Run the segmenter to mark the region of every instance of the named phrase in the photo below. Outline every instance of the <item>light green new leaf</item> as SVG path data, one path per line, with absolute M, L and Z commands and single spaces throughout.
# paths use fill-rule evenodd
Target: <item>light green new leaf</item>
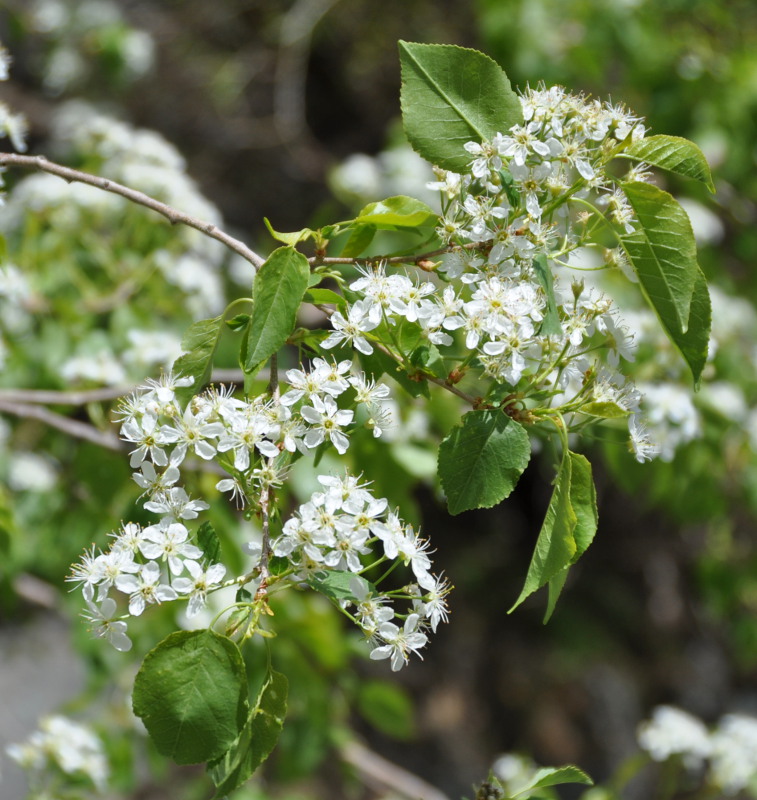
M 604 419 L 621 419 L 629 416 L 630 412 L 612 401 L 592 401 L 581 406 L 580 411 L 585 414 Z
M 548 591 L 547 605 L 543 619 L 543 624 L 547 624 L 554 612 L 557 602 L 566 583 L 569 567 L 565 567 L 548 581 L 547 587 Z
M 371 243 L 376 235 L 377 227 L 367 224 L 365 225 L 355 225 L 352 229 L 349 237 L 342 250 L 340 255 L 347 258 L 354 258 L 360 256 Z
M 698 269 L 695 240 L 689 219 L 685 211 L 671 195 L 655 186 L 641 182 L 622 183 L 622 188 L 638 220 L 639 228 L 632 233 L 620 237 L 621 243 L 637 275 L 649 302 L 666 328 L 672 327 L 685 333 L 688 327 L 691 302 Z
M 438 472 L 451 514 L 455 515 L 467 510 L 492 507 L 506 498 L 511 492 L 528 464 L 531 452 L 529 437 L 522 425 L 514 421 L 500 410 L 473 410 L 464 416 L 461 425 L 455 427 L 441 443 L 438 460 Z
M 576 783 L 586 785 L 593 785 L 593 781 L 588 775 L 578 768 L 571 765 L 558 768 L 543 768 L 538 770 L 528 785 L 518 790 L 514 797 L 533 792 L 535 790 L 565 784 L 572 784 Z
M 264 362 L 284 345 L 295 326 L 297 312 L 307 289 L 310 275 L 308 259 L 291 247 L 283 247 L 274 251 L 257 272 L 253 286 L 253 309 L 247 333 L 246 346 L 243 368 L 246 374 L 255 374 Z
M 172 758 L 177 764 L 193 764 L 215 759 L 227 751 L 237 737 L 247 714 L 247 684 L 244 663 L 237 645 L 228 638 L 207 630 L 174 632 L 148 653 L 135 679 L 133 698 L 134 713 L 141 719 L 160 753 Z
M 559 573 L 571 564 L 577 549 L 574 534 L 577 523 L 577 516 L 572 506 L 570 494 L 571 484 L 572 460 L 566 451 L 563 457 L 555 482 L 554 489 L 536 545 L 521 594 L 507 613 L 511 613 L 516 608 L 529 596 L 547 583 Z
M 682 176 L 692 178 L 705 184 L 710 191 L 714 193 L 715 189 L 709 166 L 704 155 L 697 145 L 684 138 L 665 135 L 656 135 L 633 142 L 621 155 L 656 166 Z
M 309 288 L 304 296 L 304 301 L 317 305 L 335 305 L 341 311 L 345 312 L 347 303 L 343 296 L 329 289 L 317 288 Z
M 288 246 L 293 246 L 314 236 L 316 232 L 308 228 L 304 228 L 295 232 L 279 232 L 274 230 L 269 220 L 264 217 L 264 222 L 269 232 L 275 240 L 280 242 Z
M 215 797 L 224 797 L 246 782 L 271 753 L 279 739 L 287 709 L 288 681 L 283 674 L 272 671 L 262 689 L 243 729 L 238 738 L 221 760 L 207 766 L 211 778 L 217 786 Z
M 354 591 L 355 582 L 361 583 L 370 593 L 377 593 L 376 587 L 364 578 L 356 576 L 354 572 L 330 569 L 321 573 L 312 574 L 307 581 L 310 586 L 336 602 L 344 600 L 355 602 L 359 600 Z
M 394 196 L 381 201 L 372 203 L 364 207 L 354 221 L 355 225 L 363 226 L 364 225 L 379 229 L 414 228 L 437 225 L 438 215 L 423 202 L 407 196 Z
M 533 268 L 540 285 L 544 291 L 547 302 L 547 306 L 541 326 L 540 331 L 540 335 L 559 335 L 563 332 L 558 312 L 553 283 L 553 276 L 548 264 L 545 256 L 539 256 L 533 260 Z
M 198 321 L 190 325 L 182 339 L 182 347 L 185 352 L 174 362 L 172 370 L 177 377 L 190 377 L 194 380 L 190 386 L 177 388 L 176 394 L 181 403 L 185 403 L 201 389 L 210 379 L 212 372 L 212 363 L 222 328 L 222 316 L 214 318 Z
M 399 41 L 402 79 L 401 102 L 404 129 L 410 144 L 423 158 L 445 169 L 461 173 L 468 165 L 472 157 L 463 149 L 466 142 L 490 139 L 498 132 L 505 133 L 514 125 L 524 123 L 519 97 L 512 91 L 507 75 L 492 59 L 477 51 L 450 45 L 424 44 Z

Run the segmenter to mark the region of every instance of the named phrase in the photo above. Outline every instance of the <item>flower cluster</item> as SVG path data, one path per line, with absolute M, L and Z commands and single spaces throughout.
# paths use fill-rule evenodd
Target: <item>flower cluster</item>
M 389 512 L 387 499 L 374 497 L 367 486 L 353 476 L 337 477 L 321 475 L 319 479 L 325 491 L 317 492 L 288 519 L 273 546 L 274 555 L 287 557 L 296 570 L 296 578 L 302 581 L 326 568 L 355 574 L 349 582 L 350 599 L 342 600 L 342 607 L 373 643 L 371 659 L 391 658 L 392 670 L 398 670 L 407 662 L 409 655 L 425 645 L 427 640 L 426 630 L 436 631 L 439 622 L 447 620 L 446 596 L 451 588 L 445 579 L 432 574 L 427 541 L 422 538 L 394 512 Z M 412 570 L 413 582 L 399 589 L 381 592 L 362 575 L 387 561 L 404 564 Z M 391 603 L 398 600 L 410 605 L 412 613 L 400 614 Z M 405 618 L 401 628 L 394 622 L 395 618 Z
M 225 580 L 226 567 L 207 558 L 200 531 L 192 532 L 189 526 L 209 505 L 190 497 L 180 483 L 180 467 L 188 456 L 219 463 L 231 476 L 218 481 L 216 488 L 259 513 L 284 479 L 292 458 L 331 443 L 340 454 L 347 451 L 355 410 L 337 406 L 337 400 L 351 388 L 354 404 L 365 407 L 374 436 L 379 436 L 388 418 L 381 404 L 389 389 L 352 370 L 351 361 L 331 362 L 316 357 L 309 369 L 290 369 L 286 375 L 289 388 L 283 395 L 240 400 L 226 390 L 212 388 L 183 405 L 176 394 L 192 380 L 165 375 L 124 401 L 120 407 L 122 438 L 130 443 L 133 478 L 145 495 L 144 509 L 160 516 L 157 523 L 144 527 L 132 522 L 121 525 L 107 551 L 87 550 L 67 579 L 81 586 L 94 635 L 108 639 L 117 650 L 130 650 L 126 619 L 142 615 L 147 606 L 184 598 L 188 600 L 187 617 L 194 617 L 204 608 L 209 594 L 225 586 L 260 585 L 264 556 L 260 544 L 247 549 L 256 559 L 245 574 Z M 289 567 L 275 576 L 266 575 L 267 584 L 294 585 L 328 572 L 353 574 L 352 595 L 358 610 L 353 618 L 374 643 L 373 658 L 391 657 L 393 669 L 399 669 L 409 654 L 426 644 L 426 629 L 434 630 L 448 616 L 444 598 L 449 590 L 446 581 L 431 575 L 427 544 L 394 513 L 387 513 L 388 500 L 374 498 L 366 485 L 351 477 L 320 476 L 325 491 L 315 493 L 284 526 L 270 548 L 273 555 L 288 559 Z M 413 570 L 413 584 L 382 595 L 360 575 L 384 561 L 401 562 Z M 388 604 L 397 598 L 412 605 L 401 631 L 392 621 L 397 614 Z M 118 612 L 119 592 L 128 608 L 128 613 Z M 376 557 L 372 547 L 380 541 L 382 552 Z
M 25 769 L 35 774 L 39 778 L 50 769 L 58 769 L 70 777 L 86 777 L 100 791 L 104 790 L 109 773 L 109 769 L 102 743 L 90 728 L 59 715 L 52 715 L 41 720 L 39 729 L 31 734 L 24 742 L 10 745 L 6 748 L 7 755 Z
M 652 718 L 641 725 L 638 734 L 639 745 L 656 761 L 665 761 L 674 756 L 681 757 L 685 766 L 692 771 L 701 769 L 707 761 L 709 766 L 705 780 L 726 794 L 733 795 L 748 787 L 753 787 L 757 778 L 757 718 L 740 714 L 729 714 L 723 717 L 711 732 L 697 717 L 675 707 L 661 706 L 654 710 Z
M 525 122 L 487 141 L 466 144 L 472 162 L 464 175 L 437 170 L 439 180 L 429 185 L 441 191 L 444 209 L 438 234 L 451 250 L 438 270 L 441 280 L 417 282 L 401 272 L 388 272 L 385 263 L 361 269 L 361 276 L 349 286 L 358 298 L 344 311 L 331 315 L 333 331 L 322 344 L 326 349 L 346 344 L 367 355 L 373 351 L 373 339 L 394 340 L 399 361 L 413 360 L 404 342 L 436 347 L 445 363 L 458 361 L 457 375 L 475 366 L 491 381 L 491 394 L 517 392 L 525 397 L 536 394 L 546 407 L 581 415 L 580 424 L 612 403 L 614 417 L 628 416 L 632 450 L 640 462 L 656 455 L 660 449 L 650 441 L 640 411 L 641 396 L 618 370 L 621 360 L 634 361 L 635 340 L 608 296 L 576 279 L 565 286 L 559 278 L 570 268 L 581 269 L 580 255 L 596 245 L 596 230 L 607 227 L 620 235 L 632 231 L 635 219 L 620 187 L 603 169 L 608 160 L 645 133 L 641 120 L 618 107 L 569 95 L 559 87 L 527 91 L 521 98 Z M 605 266 L 630 271 L 623 251 L 602 249 Z M 625 179 L 639 181 L 648 177 L 643 167 L 635 166 Z

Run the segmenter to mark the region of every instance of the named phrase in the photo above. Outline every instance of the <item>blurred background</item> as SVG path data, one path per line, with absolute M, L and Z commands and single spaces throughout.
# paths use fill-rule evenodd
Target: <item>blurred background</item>
M 402 193 L 434 202 L 425 186 L 432 173 L 407 147 L 400 128 L 398 40 L 460 44 L 489 53 L 521 89 L 542 81 L 629 105 L 654 132 L 689 137 L 703 149 L 712 167 L 718 193 L 672 178 L 664 184 L 689 211 L 714 299 L 713 347 L 702 390 L 693 398 L 682 366 L 652 334 L 642 333 L 635 378 L 654 399 L 663 459 L 639 466 L 610 432 L 590 448 L 599 494 L 600 529 L 595 543 L 574 570 L 551 623 L 542 626 L 543 597 L 507 616 L 521 585 L 549 497 L 553 465 L 535 459 L 511 499 L 496 509 L 449 517 L 435 482 L 435 448 L 460 411 L 438 397 L 427 412 L 397 394 L 398 428 L 389 444 L 359 441 L 353 458 L 433 541 L 436 563 L 453 581 L 452 616 L 419 662 L 389 679 L 383 664 L 370 663 L 330 608 L 302 594 L 277 609 L 280 635 L 272 652 L 290 678 L 292 703 L 281 744 L 259 783 L 234 797 L 378 797 L 394 791 L 368 778 L 374 755 L 404 768 L 454 798 L 471 793 L 501 753 L 522 752 L 541 764 L 575 763 L 603 782 L 638 753 L 636 727 L 660 703 L 678 705 L 712 725 L 727 712 L 757 713 L 757 20 L 754 0 L 268 0 L 261 2 L 226 0 L 5 0 L 0 9 L 0 39 L 14 59 L 0 99 L 29 120 L 28 150 L 122 181 L 223 226 L 263 254 L 274 249 L 262 217 L 282 232 L 348 218 L 366 202 Z M 126 657 L 88 639 L 63 581 L 70 564 L 91 541 L 104 546 L 110 529 L 143 513 L 108 417 L 112 399 L 177 356 L 181 334 L 191 320 L 219 313 L 229 299 L 249 292 L 252 268 L 190 230 L 173 229 L 139 209 L 47 176 L 7 172 L 0 279 L 0 745 L 22 740 L 44 714 L 63 709 L 106 732 L 114 798 L 206 797 L 209 785 L 192 768 L 169 768 L 150 751 L 128 715 L 126 696 L 140 657 L 175 624 L 169 611 L 135 632 L 135 649 Z M 244 542 L 247 523 L 219 501 L 210 515 L 225 542 Z M 629 800 L 661 796 L 659 771 L 650 764 L 621 790 Z M 0 756 L 4 797 L 22 797 L 23 775 Z M 234 341 L 221 348 L 219 367 L 234 368 Z M 197 473 L 194 484 L 212 496 L 215 477 Z M 665 796 L 695 796 L 695 778 Z M 70 393 L 45 400 L 40 390 Z

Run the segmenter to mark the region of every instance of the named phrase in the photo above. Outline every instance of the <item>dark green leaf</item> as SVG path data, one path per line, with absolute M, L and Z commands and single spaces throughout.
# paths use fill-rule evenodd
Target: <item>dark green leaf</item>
M 547 605 L 542 623 L 546 624 L 550 619 L 553 613 L 560 595 L 566 583 L 569 567 L 565 567 L 548 581 L 548 594 Z
M 236 739 L 247 712 L 245 666 L 238 648 L 230 639 L 207 630 L 174 632 L 148 653 L 135 679 L 133 698 L 134 712 L 143 722 L 160 753 L 170 757 L 178 764 L 192 764 L 214 759 L 226 752 Z
M 288 682 L 284 675 L 272 671 L 268 680 L 263 687 L 240 735 L 222 759 L 209 766 L 209 774 L 217 787 L 215 797 L 224 797 L 246 782 L 271 753 L 279 739 L 287 709 Z
M 436 377 L 445 380 L 448 376 L 448 370 L 441 354 L 436 345 L 429 343 L 425 343 L 417 346 L 410 355 L 410 362 L 414 365 Z
M 548 264 L 545 256 L 538 256 L 533 261 L 533 268 L 538 281 L 545 293 L 547 304 L 546 312 L 543 319 L 540 330 L 540 335 L 559 335 L 563 332 L 558 312 L 553 283 L 553 276 Z
M 185 352 L 174 362 L 173 371 L 177 377 L 192 377 L 193 382 L 190 386 L 177 389 L 176 394 L 181 403 L 185 403 L 200 390 L 210 379 L 212 372 L 212 362 L 221 332 L 221 316 L 214 318 L 193 323 L 188 329 L 182 339 L 182 347 Z
M 704 183 L 712 193 L 715 189 L 709 166 L 704 155 L 697 145 L 684 138 L 665 135 L 655 135 L 633 143 L 621 155 L 656 166 L 682 176 L 689 177 Z
M 572 460 L 566 452 L 563 457 L 555 482 L 555 487 L 536 545 L 521 594 L 507 613 L 511 613 L 516 608 L 530 595 L 555 577 L 571 563 L 576 552 L 576 543 L 574 539 L 577 518 L 571 504 L 570 492 L 571 482 Z
M 688 327 L 691 302 L 698 270 L 695 240 L 688 216 L 675 198 L 657 187 L 643 182 L 622 183 L 623 190 L 638 219 L 638 229 L 632 233 L 623 235 L 620 239 L 650 304 L 666 328 L 674 328 L 685 334 Z
M 253 309 L 246 342 L 245 361 L 243 367 L 246 374 L 255 374 L 262 364 L 282 347 L 295 327 L 297 312 L 306 290 L 310 274 L 308 260 L 300 253 L 289 247 L 276 249 L 258 271 L 253 285 Z
M 399 45 L 402 77 L 401 102 L 404 128 L 410 144 L 423 158 L 445 169 L 461 172 L 468 168 L 472 157 L 463 149 L 466 142 L 490 139 L 498 132 L 505 133 L 515 124 L 522 124 L 523 119 L 520 101 L 511 88 L 506 74 L 495 62 L 480 52 L 451 45 L 421 44 L 401 41 Z
M 210 522 L 205 521 L 199 528 L 197 533 L 198 545 L 203 551 L 205 560 L 208 565 L 214 564 L 220 561 L 221 547 L 220 541 Z
M 524 427 L 499 410 L 470 411 L 463 417 L 462 424 L 454 428 L 442 442 L 439 450 L 438 471 L 447 500 L 449 512 L 454 515 L 470 509 L 492 507 L 507 497 L 516 485 L 530 458 L 530 442 Z
M 364 371 L 377 381 L 384 374 L 394 379 L 411 397 L 425 396 L 429 397 L 428 383 L 425 379 L 413 380 L 403 368 L 387 354 L 375 347 L 374 352 L 369 355 L 358 353 L 359 360 Z

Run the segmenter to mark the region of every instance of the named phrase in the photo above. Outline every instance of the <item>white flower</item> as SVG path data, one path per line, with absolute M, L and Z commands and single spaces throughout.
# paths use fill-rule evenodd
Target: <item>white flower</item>
M 307 446 L 311 448 L 318 446 L 325 438 L 329 438 L 339 453 L 344 455 L 349 445 L 349 439 L 339 428 L 352 422 L 354 412 L 347 410 L 342 410 L 337 407 L 336 402 L 332 397 L 328 396 L 322 399 L 316 396 L 312 398 L 312 406 L 304 406 L 301 410 L 302 417 L 313 427 L 306 433 L 304 441 Z
M 720 721 L 712 736 L 711 777 L 727 794 L 735 794 L 751 785 L 757 776 L 757 718 L 738 714 L 728 714 Z
M 377 660 L 391 658 L 391 671 L 397 671 L 408 662 L 410 653 L 417 653 L 427 642 L 427 635 L 417 630 L 420 618 L 418 614 L 414 613 L 408 616 L 402 629 L 390 622 L 385 622 L 379 625 L 376 635 L 376 638 L 386 643 L 374 648 L 370 654 L 370 659 Z
M 117 651 L 125 652 L 131 649 L 132 643 L 126 634 L 127 624 L 123 621 L 117 619 L 115 614 L 116 608 L 116 601 L 109 597 L 105 597 L 99 606 L 90 601 L 86 601 L 90 612 L 82 614 L 92 625 L 91 631 L 96 637 L 107 639 Z
M 373 353 L 373 348 L 362 334 L 374 329 L 378 325 L 380 320 L 371 316 L 371 307 L 369 302 L 365 300 L 359 300 L 349 307 L 347 319 L 338 310 L 331 316 L 331 322 L 334 330 L 322 344 L 323 348 L 330 349 L 343 342 L 351 342 L 355 349 L 364 354 L 369 355 Z
M 160 568 L 153 560 L 143 565 L 137 576 L 129 574 L 119 576 L 116 581 L 116 588 L 125 593 L 130 594 L 129 607 L 129 613 L 133 616 L 141 615 L 147 604 L 157 603 L 177 599 L 177 593 L 172 587 L 165 584 L 160 584 Z
M 702 721 L 688 713 L 672 706 L 659 706 L 653 712 L 652 719 L 644 722 L 639 727 L 637 736 L 640 745 L 656 761 L 664 761 L 674 754 L 682 755 L 686 764 L 693 768 L 698 766 L 711 754 L 712 746 L 707 729 Z
M 151 526 L 143 531 L 143 538 L 139 545 L 142 553 L 146 558 L 167 560 L 172 575 L 179 575 L 183 570 L 185 563 L 182 559 L 194 560 L 202 557 L 202 550 L 188 542 L 188 530 L 182 523 L 171 523 L 166 525 Z M 122 587 L 117 584 L 118 588 Z
M 186 561 L 185 565 L 192 578 L 177 578 L 174 582 L 174 588 L 181 594 L 189 594 L 189 600 L 187 612 L 187 617 L 191 618 L 197 615 L 205 605 L 208 592 L 219 585 L 226 572 L 226 567 L 219 563 L 209 566 L 206 571 L 194 561 Z

